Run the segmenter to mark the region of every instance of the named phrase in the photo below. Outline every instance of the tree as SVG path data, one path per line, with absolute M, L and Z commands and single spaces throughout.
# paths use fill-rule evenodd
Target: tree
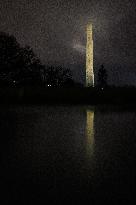
M 107 86 L 107 72 L 105 68 L 104 69 L 104 65 L 101 65 L 101 66 L 98 72 L 98 86 L 101 88 L 103 88 Z
M 3 83 L 10 83 L 12 80 L 12 75 L 13 69 L 17 68 L 16 67 L 15 65 L 17 56 L 20 49 L 20 46 L 15 37 L 6 33 L 2 32 L 0 32 L 0 82 Z
M 62 87 L 70 85 L 71 87 L 72 81 L 73 83 L 71 71 L 68 69 L 60 67 L 61 66 L 56 67 L 50 66 L 52 67 L 45 67 L 43 74 L 44 78 L 45 85 L 48 86 L 58 87 Z
M 46 67 L 42 65 L 39 59 L 35 54 L 32 48 L 28 47 L 30 46 L 21 47 L 14 36 L 4 33 L 0 33 L 0 82 L 4 81 L 6 84 L 13 85 L 38 85 L 42 83 L 42 79 L 46 86 L 50 85 L 55 87 L 58 86 L 71 86 L 75 83 L 73 82 L 71 73 L 69 69 L 65 69 L 59 66 L 57 67 L 49 66 L 51 67 Z
M 40 72 L 41 64 L 39 59 L 34 53 L 32 49 L 28 46 L 21 48 L 15 37 L 6 33 L 2 32 L 0 34 L 0 81 L 10 85 L 16 82 L 16 83 L 21 84 L 36 84 L 40 82 Z
M 39 84 L 41 80 L 40 70 L 42 66 L 40 61 L 38 57 L 34 54 L 33 49 L 28 46 L 25 47 L 20 49 L 20 52 L 18 53 L 18 57 L 17 61 L 18 71 L 15 76 L 16 80 L 19 81 L 20 84 Z

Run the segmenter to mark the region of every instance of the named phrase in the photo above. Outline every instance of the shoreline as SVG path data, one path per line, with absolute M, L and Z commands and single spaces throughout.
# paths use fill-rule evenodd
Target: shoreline
M 136 88 L 116 88 L 108 87 L 102 90 L 103 89 L 97 88 L 55 88 L 33 87 L 7 87 L 5 88 L 0 88 L 0 104 L 19 103 L 30 103 L 35 104 L 39 103 L 50 104 L 77 104 L 96 105 L 111 104 L 116 105 L 114 104 L 121 105 L 130 104 L 135 105 L 136 103 Z

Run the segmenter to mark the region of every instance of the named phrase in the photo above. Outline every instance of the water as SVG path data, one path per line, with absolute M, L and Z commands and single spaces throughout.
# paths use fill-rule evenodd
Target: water
M 99 203 L 106 202 L 114 204 L 134 204 L 135 175 L 136 169 L 135 163 L 136 147 L 136 112 L 134 111 L 116 109 L 104 107 L 76 106 L 40 106 L 36 105 L 30 106 L 21 105 L 15 106 L 3 106 L 0 107 L 0 138 L 1 136 L 0 153 L 2 158 L 1 165 L 1 185 L 3 190 L 2 195 L 5 202 L 9 203 L 13 200 L 18 202 L 19 204 L 28 202 L 29 203 L 37 202 L 37 204 L 48 202 L 58 203 L 59 202 L 70 202 L 81 203 L 89 200 L 93 203 Z

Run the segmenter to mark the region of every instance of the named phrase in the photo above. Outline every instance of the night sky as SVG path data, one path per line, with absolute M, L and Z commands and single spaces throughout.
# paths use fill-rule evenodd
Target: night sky
M 0 0 L 0 30 L 13 34 L 22 45 L 30 45 L 41 59 L 44 64 L 61 65 L 70 68 L 73 72 L 76 79 L 82 81 L 84 76 L 85 66 L 85 56 L 86 34 L 86 25 L 89 21 L 92 22 L 94 30 L 94 58 L 95 74 L 102 63 L 108 71 L 109 77 L 109 83 L 120 85 L 128 84 L 131 85 L 136 85 L 136 0 L 66 0 L 4 0 Z

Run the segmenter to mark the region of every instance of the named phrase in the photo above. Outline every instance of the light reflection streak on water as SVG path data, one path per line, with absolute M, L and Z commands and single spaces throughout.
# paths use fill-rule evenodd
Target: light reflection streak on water
M 86 113 L 86 146 L 87 158 L 91 159 L 92 156 L 94 152 L 94 111 L 90 110 L 87 110 Z

